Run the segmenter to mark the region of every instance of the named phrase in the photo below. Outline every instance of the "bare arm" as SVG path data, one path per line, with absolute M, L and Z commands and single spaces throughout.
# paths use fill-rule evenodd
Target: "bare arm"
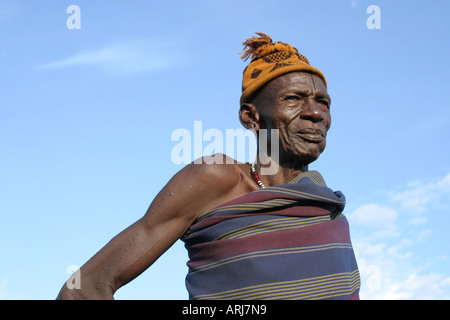
M 130 281 L 144 271 L 151 265 L 174 243 L 182 236 L 196 218 L 202 213 L 220 204 L 233 193 L 233 189 L 239 179 L 239 174 L 229 166 L 225 166 L 218 170 L 217 165 L 197 165 L 191 164 L 175 175 L 156 197 L 143 217 L 116 236 L 84 265 L 80 269 L 81 289 L 68 289 L 66 285 L 63 286 L 57 298 L 62 299 L 112 299 L 116 290 Z

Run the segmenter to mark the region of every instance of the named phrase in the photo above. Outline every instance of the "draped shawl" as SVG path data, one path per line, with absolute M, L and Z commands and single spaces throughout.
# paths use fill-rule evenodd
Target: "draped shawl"
M 288 184 L 269 187 L 255 191 L 226 203 L 200 216 L 182 237 L 189 254 L 188 271 L 186 283 L 190 299 L 320 299 L 359 299 L 360 277 L 350 238 L 348 222 L 343 214 L 345 203 L 345 196 L 339 191 L 334 192 L 327 187 L 321 175 L 316 171 L 308 171 L 299 175 Z

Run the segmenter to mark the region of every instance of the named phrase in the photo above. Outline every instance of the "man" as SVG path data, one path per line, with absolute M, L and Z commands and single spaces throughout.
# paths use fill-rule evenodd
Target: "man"
M 63 299 L 112 299 L 114 292 L 144 271 L 178 239 L 183 240 L 189 253 L 189 272 L 186 279 L 187 288 L 191 299 L 358 299 L 359 275 L 351 244 L 347 222 L 342 213 L 345 203 L 344 194 L 328 189 L 318 171 L 308 171 L 308 165 L 317 159 L 325 148 L 327 132 L 331 125 L 330 100 L 324 75 L 293 47 L 281 42 L 274 43 L 270 37 L 260 32 L 258 36 L 246 40 L 243 59 L 252 58 L 244 72 L 239 117 L 244 127 L 260 134 L 267 134 L 268 145 L 272 145 L 274 137 L 269 132 L 278 132 L 279 149 L 274 152 L 259 153 L 254 164 L 239 163 L 222 155 L 214 155 L 214 163 L 190 164 L 177 173 L 158 194 L 143 217 L 115 237 L 80 269 L 81 289 L 69 289 L 64 285 L 57 297 Z M 276 173 L 269 175 L 259 174 L 274 163 L 277 167 Z

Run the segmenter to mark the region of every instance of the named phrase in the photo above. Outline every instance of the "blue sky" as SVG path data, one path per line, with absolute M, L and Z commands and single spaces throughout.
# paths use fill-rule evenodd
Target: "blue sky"
M 361 299 L 450 299 L 450 253 L 449 249 L 450 175 L 448 140 L 450 133 L 448 99 L 450 61 L 448 14 L 450 3 L 446 1 L 319 0 L 243 1 L 182 0 L 174 1 L 106 1 L 66 0 L 50 1 L 0 0 L 0 299 L 53 299 L 70 274 L 71 266 L 80 266 L 120 231 L 141 217 L 156 194 L 182 166 L 173 163 L 170 152 L 176 144 L 170 137 L 176 129 L 183 128 L 193 132 L 194 121 L 201 121 L 203 130 L 212 128 L 222 131 L 241 128 L 238 116 L 242 72 L 246 64 L 239 59 L 243 40 L 258 32 L 265 32 L 275 40 L 291 43 L 325 74 L 332 99 L 332 124 L 325 153 L 310 168 L 321 172 L 330 187 L 345 193 L 347 200 L 346 211 L 362 277 Z M 187 256 L 182 243 L 178 242 L 142 275 L 116 293 L 116 299 L 188 299 L 184 284 Z M 382 29 L 367 29 L 368 5 L 379 5 Z M 72 3 L 80 7 L 80 29 L 67 29 L 68 8 Z

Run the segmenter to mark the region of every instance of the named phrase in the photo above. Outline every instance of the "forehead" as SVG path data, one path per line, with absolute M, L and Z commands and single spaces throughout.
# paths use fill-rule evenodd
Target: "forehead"
M 303 72 L 292 72 L 279 77 L 273 80 L 266 85 L 267 89 L 271 90 L 274 93 L 280 93 L 286 90 L 297 90 L 327 94 L 327 90 L 323 82 L 320 77 L 314 74 Z

